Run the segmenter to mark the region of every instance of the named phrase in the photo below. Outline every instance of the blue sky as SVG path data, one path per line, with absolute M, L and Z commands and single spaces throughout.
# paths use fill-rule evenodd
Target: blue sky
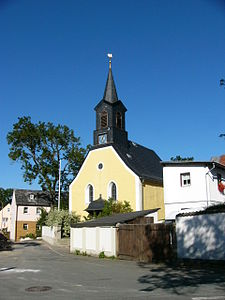
M 0 0 L 0 98 L 1 110 L 0 145 L 0 188 L 39 188 L 35 182 L 32 186 L 24 183 L 19 163 L 11 163 L 8 157 L 9 148 L 5 137 L 19 117 L 30 115 L 33 122 L 43 121 L 64 124 L 75 130 L 76 135 L 81 137 L 83 147 L 92 142 L 95 125 L 95 105 L 102 99 L 108 71 L 108 62 L 107 53 L 113 53 L 112 67 L 118 95 L 127 108 L 126 123 L 129 139 L 154 150 L 164 160 L 169 160 L 171 156 L 194 156 L 195 160 L 208 160 L 213 156 L 225 154 L 225 140 L 218 137 L 221 132 L 225 132 L 225 89 L 219 86 L 219 80 L 225 77 L 225 0 L 116 0 L 112 1 L 90 0 L 41 0 L 37 1 L 23 0 Z

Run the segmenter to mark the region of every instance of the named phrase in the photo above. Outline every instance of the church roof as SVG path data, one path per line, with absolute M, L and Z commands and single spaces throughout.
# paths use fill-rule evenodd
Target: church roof
M 111 66 L 109 69 L 108 76 L 105 88 L 103 99 L 104 100 L 111 103 L 114 103 L 118 101 L 118 98 L 114 81 Z
M 121 145 L 123 144 L 118 145 L 113 143 L 109 144 L 95 146 L 91 149 L 101 148 L 104 147 L 112 146 L 127 166 L 136 174 L 143 180 L 148 180 L 160 183 L 164 182 L 163 181 L 163 168 L 161 164 L 161 160 L 157 154 L 152 150 L 131 141 L 128 141 L 128 145 Z

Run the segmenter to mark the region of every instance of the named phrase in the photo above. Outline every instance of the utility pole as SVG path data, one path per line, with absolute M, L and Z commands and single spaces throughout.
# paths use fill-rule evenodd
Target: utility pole
M 61 179 L 61 158 L 59 161 L 59 176 L 58 191 L 58 212 L 60 209 L 60 196 L 61 182 L 60 183 Z

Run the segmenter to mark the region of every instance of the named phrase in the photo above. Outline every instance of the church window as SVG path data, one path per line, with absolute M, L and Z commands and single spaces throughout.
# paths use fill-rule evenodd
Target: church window
M 112 200 L 117 200 L 117 188 L 115 183 L 113 182 L 112 182 L 109 184 L 108 197 L 114 199 Z
M 122 129 L 122 116 L 120 112 L 117 112 L 116 115 L 116 127 L 120 129 Z
M 108 125 L 108 115 L 106 111 L 103 111 L 101 114 L 101 128 L 106 128 Z
M 87 204 L 93 201 L 94 199 L 93 200 L 94 196 L 94 190 L 92 185 L 90 184 L 89 184 L 86 189 L 85 194 L 85 203 Z

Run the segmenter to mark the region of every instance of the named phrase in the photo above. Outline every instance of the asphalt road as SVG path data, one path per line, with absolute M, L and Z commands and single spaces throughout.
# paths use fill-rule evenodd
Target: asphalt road
M 84 256 L 78 256 L 70 254 L 61 247 L 53 247 L 43 242 L 37 241 L 14 244 L 12 251 L 0 251 L 0 300 L 17 299 L 93 299 L 151 299 L 155 300 L 166 299 L 217 300 L 225 299 L 225 272 L 224 267 L 218 266 L 195 266 L 171 266 L 163 264 L 151 264 L 145 265 L 135 262 L 96 258 Z

